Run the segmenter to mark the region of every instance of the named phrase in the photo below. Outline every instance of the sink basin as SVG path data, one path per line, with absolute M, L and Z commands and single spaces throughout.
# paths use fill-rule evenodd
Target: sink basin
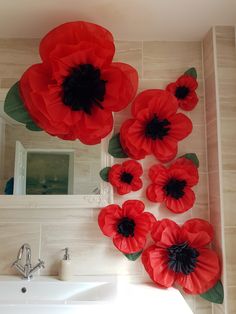
M 143 314 L 149 308 L 156 308 L 159 314 L 171 314 L 175 313 L 188 314 L 192 314 L 192 312 L 186 303 L 179 291 L 173 288 L 166 290 L 157 289 L 154 285 L 141 283 L 131 283 L 126 278 L 111 276 L 77 276 L 71 281 L 63 282 L 54 277 L 40 276 L 42 277 L 36 277 L 31 281 L 27 281 L 15 276 L 0 276 L 0 313 L 7 314 L 76 314 L 80 313 L 87 314 L 101 313 L 106 314 L 111 313 L 116 314 L 133 312 Z
M 35 277 L 32 281 L 22 280 L 21 278 L 13 276 L 0 276 L 0 313 L 9 314 L 78 314 L 78 309 L 80 309 L 83 314 L 94 313 L 94 308 L 99 308 L 103 311 L 108 305 L 117 296 L 116 289 L 116 278 L 111 276 L 110 277 L 98 276 L 79 276 L 75 279 L 71 281 L 61 281 L 54 277 L 43 276 L 39 277 Z

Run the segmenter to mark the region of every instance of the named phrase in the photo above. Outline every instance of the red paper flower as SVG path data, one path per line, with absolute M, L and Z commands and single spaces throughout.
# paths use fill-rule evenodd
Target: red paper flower
M 143 264 L 147 272 L 153 281 L 161 288 L 167 288 L 172 286 L 176 283 L 183 287 L 184 291 L 189 294 L 202 294 L 214 286 L 220 278 L 220 262 L 216 253 L 205 247 L 213 240 L 213 228 L 208 222 L 200 219 L 193 219 L 186 221 L 182 227 L 178 226 L 175 222 L 168 219 L 164 219 L 155 223 L 153 227 L 152 236 L 155 243 L 143 252 L 142 257 Z
M 163 162 L 167 162 L 173 159 L 177 153 L 177 143 L 191 133 L 192 129 L 192 124 L 190 119 L 181 113 L 176 113 L 178 106 L 176 98 L 172 96 L 169 92 L 161 90 L 146 90 L 137 96 L 132 105 L 132 113 L 135 118 L 126 120 L 121 127 L 120 134 L 120 138 L 121 144 L 125 152 L 133 159 L 141 159 L 150 154 L 154 154 L 159 161 Z
M 122 207 L 115 204 L 110 205 L 103 208 L 100 213 L 98 219 L 99 226 L 103 233 L 105 235 L 112 238 L 115 246 L 123 253 L 128 254 L 135 253 L 142 250 L 145 246 L 146 240 L 147 235 L 151 228 L 155 220 L 154 216 L 148 212 L 144 212 L 145 206 L 143 202 L 136 200 L 130 200 L 123 203 Z
M 197 80 L 193 77 L 189 75 L 183 74 L 185 75 L 180 76 L 176 82 L 172 83 L 169 84 L 166 88 L 166 90 L 170 92 L 172 94 L 177 98 L 179 107 L 183 109 L 183 110 L 190 111 L 197 105 L 198 101 L 198 97 L 195 91 L 197 89 L 198 85 Z
M 97 144 L 112 130 L 113 122 L 112 111 L 119 111 L 126 107 L 135 95 L 137 90 L 138 78 L 136 70 L 127 64 L 121 63 L 111 63 L 115 51 L 112 34 L 102 27 L 95 24 L 80 21 L 63 24 L 49 32 L 42 40 L 40 46 L 40 55 L 43 63 L 32 65 L 23 75 L 20 81 L 20 91 L 25 105 L 35 123 L 50 134 L 68 140 L 78 139 L 87 144 Z
M 126 194 L 132 191 L 136 191 L 142 188 L 142 181 L 139 177 L 143 174 L 143 170 L 141 164 L 136 161 L 132 160 L 128 160 L 121 164 L 117 164 L 113 165 L 109 171 L 108 178 L 109 182 L 115 187 L 117 188 L 117 193 L 121 195 Z
M 191 188 L 198 183 L 199 177 L 197 168 L 192 161 L 186 158 L 179 158 L 168 168 L 160 164 L 152 166 L 149 171 L 149 176 L 152 182 L 148 187 L 146 192 L 147 198 L 151 201 L 160 203 L 164 202 L 169 210 L 175 213 L 181 213 L 186 211 L 190 209 L 193 205 L 195 201 L 195 195 Z

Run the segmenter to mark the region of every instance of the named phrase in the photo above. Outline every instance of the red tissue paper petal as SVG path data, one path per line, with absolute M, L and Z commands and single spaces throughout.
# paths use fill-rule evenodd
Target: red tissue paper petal
M 158 221 L 153 225 L 152 236 L 155 243 L 145 250 L 142 255 L 142 262 L 151 279 L 156 283 L 158 287 L 165 288 L 172 287 L 175 283 L 181 286 L 186 293 L 191 294 L 200 294 L 204 293 L 213 287 L 220 278 L 221 272 L 220 261 L 218 255 L 212 250 L 205 247 L 212 238 L 213 232 L 213 228 L 208 222 L 201 219 L 192 219 L 188 221 L 181 227 L 174 222 L 168 219 L 163 219 L 165 220 Z M 179 269 L 187 269 L 183 267 L 176 270 L 172 266 L 174 260 L 185 265 L 189 263 L 189 259 L 182 259 L 180 255 L 179 259 L 177 254 L 187 254 L 186 251 L 181 252 L 181 247 L 184 251 L 183 244 L 188 246 L 189 250 L 197 250 L 198 254 L 194 261 L 191 262 L 193 266 L 190 272 L 185 272 Z M 178 247 L 179 251 L 175 251 L 177 255 L 172 255 L 170 249 L 173 250 L 173 247 Z M 205 235 L 208 240 L 204 241 L 204 235 Z
M 124 151 L 126 152 L 129 157 L 137 160 L 145 158 L 148 155 L 152 154 L 160 161 L 165 163 L 173 159 L 177 153 L 178 142 L 188 136 L 192 130 L 192 122 L 188 117 L 181 113 L 177 113 L 178 105 L 176 98 L 170 93 L 166 91 L 155 89 L 151 90 L 146 90 L 137 95 L 132 104 L 132 112 L 133 118 L 127 120 L 122 124 L 120 132 L 120 141 Z
M 112 238 L 113 242 L 117 249 L 126 254 L 136 253 L 144 248 L 146 241 L 147 236 L 156 220 L 152 214 L 148 212 L 144 212 L 145 206 L 143 202 L 138 200 L 130 200 L 123 203 L 122 207 L 114 204 L 102 208 L 99 214 L 98 219 L 98 223 L 100 228 L 104 235 Z M 133 235 L 128 235 L 126 236 L 118 231 L 118 226 L 124 219 L 128 219 L 133 221 L 134 225 L 134 231 Z
M 41 40 L 40 47 L 40 55 L 43 63 L 34 65 L 25 71 L 20 80 L 20 93 L 25 106 L 35 123 L 49 134 L 65 140 L 74 140 L 78 139 L 85 144 L 92 145 L 100 143 L 102 139 L 110 133 L 113 127 L 113 120 L 112 111 L 119 111 L 123 109 L 131 102 L 135 95 L 138 87 L 138 75 L 136 70 L 128 64 L 112 62 L 115 50 L 113 38 L 110 32 L 101 26 L 91 23 L 80 21 L 62 24 L 51 31 Z M 74 69 L 79 69 L 83 65 L 88 65 L 92 67 L 94 76 L 99 70 L 99 75 L 98 84 L 105 84 L 103 90 L 100 85 L 95 90 L 100 100 L 99 103 L 96 99 L 89 100 L 89 106 L 86 110 L 87 102 L 81 100 L 76 109 L 72 109 L 72 101 L 66 104 L 63 96 L 65 92 L 63 85 L 66 79 L 71 78 Z M 78 98 L 75 94 L 74 97 L 78 103 Z M 81 87 L 81 92 L 87 90 Z M 92 96 L 86 94 L 86 97 L 94 97 Z M 94 79 L 92 75 L 89 79 Z M 74 80 L 79 78 L 75 76 Z M 71 88 L 71 85 L 66 89 Z
M 198 85 L 197 80 L 193 77 L 189 75 L 185 74 L 181 76 L 180 76 L 176 82 L 168 84 L 166 88 L 167 92 L 168 91 L 175 96 L 178 102 L 179 107 L 184 110 L 189 111 L 193 110 L 196 106 L 199 100 L 197 95 L 195 91 L 197 89 Z M 176 90 L 182 87 L 187 88 L 188 90 L 186 97 L 181 97 L 179 99 L 176 95 Z
M 168 167 L 160 164 L 154 165 L 149 169 L 149 176 L 152 182 L 146 189 L 146 195 L 149 200 L 153 202 L 161 203 L 165 203 L 166 207 L 170 210 L 175 213 L 182 213 L 188 210 L 193 207 L 195 200 L 195 195 L 192 187 L 197 184 L 199 179 L 198 170 L 194 163 L 190 160 L 186 158 L 182 157 L 177 159 Z

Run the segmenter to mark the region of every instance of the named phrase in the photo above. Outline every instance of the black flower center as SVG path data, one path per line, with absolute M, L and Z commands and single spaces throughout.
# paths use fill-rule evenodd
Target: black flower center
M 173 270 L 175 272 L 183 273 L 183 274 L 187 275 L 194 271 L 197 261 L 197 257 L 199 256 L 199 252 L 194 248 L 190 247 L 187 242 L 175 245 L 172 246 L 167 249 L 168 253 L 168 257 L 169 259 L 168 264 L 169 268 Z
M 166 126 L 170 125 L 170 122 L 166 119 L 162 119 L 164 120 L 158 119 L 158 118 L 155 114 L 153 118 L 153 119 L 147 123 L 147 124 L 145 128 L 145 133 L 146 137 L 150 138 L 153 140 L 160 139 L 162 140 L 168 133 L 170 129 L 171 128 Z
M 133 176 L 133 175 L 127 172 L 124 172 L 122 173 L 120 178 L 122 182 L 130 184 L 132 182 Z
M 72 68 L 69 76 L 65 78 L 62 84 L 63 93 L 62 98 L 63 103 L 67 106 L 70 106 L 73 111 L 83 110 L 85 113 L 90 114 L 93 106 L 96 106 L 103 109 L 101 102 L 105 101 L 104 100 L 104 96 L 106 91 L 106 81 L 101 79 L 101 73 L 99 69 L 90 64 L 82 64 L 77 67 Z
M 167 196 L 171 195 L 170 196 L 176 199 L 183 197 L 184 193 L 184 189 L 186 185 L 186 181 L 184 180 L 178 180 L 173 178 L 171 179 L 170 179 L 164 187 L 165 188 L 163 188 Z
M 184 86 L 179 86 L 178 88 L 177 86 L 175 93 L 175 97 L 179 99 L 185 99 L 189 93 L 189 88 Z
M 129 237 L 129 236 L 133 237 L 134 235 L 135 224 L 134 220 L 127 217 L 123 217 L 119 222 L 117 226 L 117 231 L 125 237 Z

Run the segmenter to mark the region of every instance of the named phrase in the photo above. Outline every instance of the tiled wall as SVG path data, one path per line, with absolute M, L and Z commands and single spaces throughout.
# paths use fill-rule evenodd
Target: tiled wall
M 215 226 L 217 238 L 214 244 L 217 250 L 222 253 L 224 265 L 223 270 L 223 279 L 226 297 L 225 304 L 221 306 L 217 305 L 213 307 L 213 313 L 227 313 L 231 314 L 236 313 L 236 256 L 235 252 L 236 238 L 236 217 L 234 207 L 236 200 L 236 164 L 235 160 L 236 154 L 235 138 L 236 134 L 236 60 L 235 37 L 235 31 L 234 27 L 224 27 L 220 26 L 212 29 L 205 38 L 203 44 L 203 52 L 205 83 L 206 106 L 207 128 L 208 167 L 209 173 L 209 197 L 210 219 Z
M 226 268 L 228 303 L 228 313 L 232 314 L 236 312 L 236 254 L 235 250 L 236 244 L 236 216 L 235 212 L 236 196 L 236 147 L 235 143 L 236 133 L 236 58 L 235 35 L 235 31 L 234 27 L 216 27 L 215 31 L 216 41 L 217 68 L 218 74 L 219 98 L 221 134 L 220 132 L 221 150 L 222 176 L 223 208 L 224 228 L 225 249 Z
M 21 244 L 26 241 L 31 244 L 35 261 L 39 255 L 46 263 L 46 268 L 40 274 L 56 274 L 58 270 L 58 262 L 63 253 L 59 250 L 68 245 L 72 251 L 72 256 L 75 266 L 75 274 L 122 274 L 143 276 L 144 272 L 139 260 L 134 263 L 127 260 L 113 247 L 111 241 L 103 236 L 97 226 L 98 209 L 71 209 L 66 210 L 26 209 L 0 209 L 0 274 L 7 274 L 14 273 L 10 266 Z M 140 90 L 151 88 L 164 88 L 167 83 L 174 80 L 188 68 L 193 66 L 197 67 L 199 84 L 198 93 L 200 100 L 195 110 L 186 114 L 190 116 L 194 126 L 193 133 L 186 139 L 180 143 L 178 156 L 188 152 L 196 152 L 200 160 L 200 181 L 195 190 L 197 198 L 194 208 L 186 213 L 179 215 L 174 215 L 163 207 L 149 202 L 145 198 L 145 190 L 122 197 L 115 197 L 115 202 L 122 203 L 125 199 L 140 198 L 145 200 L 147 209 L 151 211 L 160 219 L 166 217 L 173 219 L 180 223 L 192 217 L 198 217 L 209 220 L 208 203 L 208 168 L 206 154 L 205 108 L 202 60 L 202 42 L 117 42 L 115 59 L 121 61 L 129 63 L 138 70 L 140 78 Z M 17 80 L 28 65 L 38 61 L 37 52 L 38 40 L 15 40 L 0 40 L 0 96 L 2 101 L 8 88 Z M 185 297 L 196 314 L 211 314 L 211 304 L 201 298 L 189 296 Z M 148 157 L 143 161 L 144 171 L 144 186 L 148 183 L 147 174 L 148 168 L 157 161 L 153 157 Z M 129 108 L 118 114 L 117 113 L 115 129 L 119 127 L 120 123 L 129 116 Z

